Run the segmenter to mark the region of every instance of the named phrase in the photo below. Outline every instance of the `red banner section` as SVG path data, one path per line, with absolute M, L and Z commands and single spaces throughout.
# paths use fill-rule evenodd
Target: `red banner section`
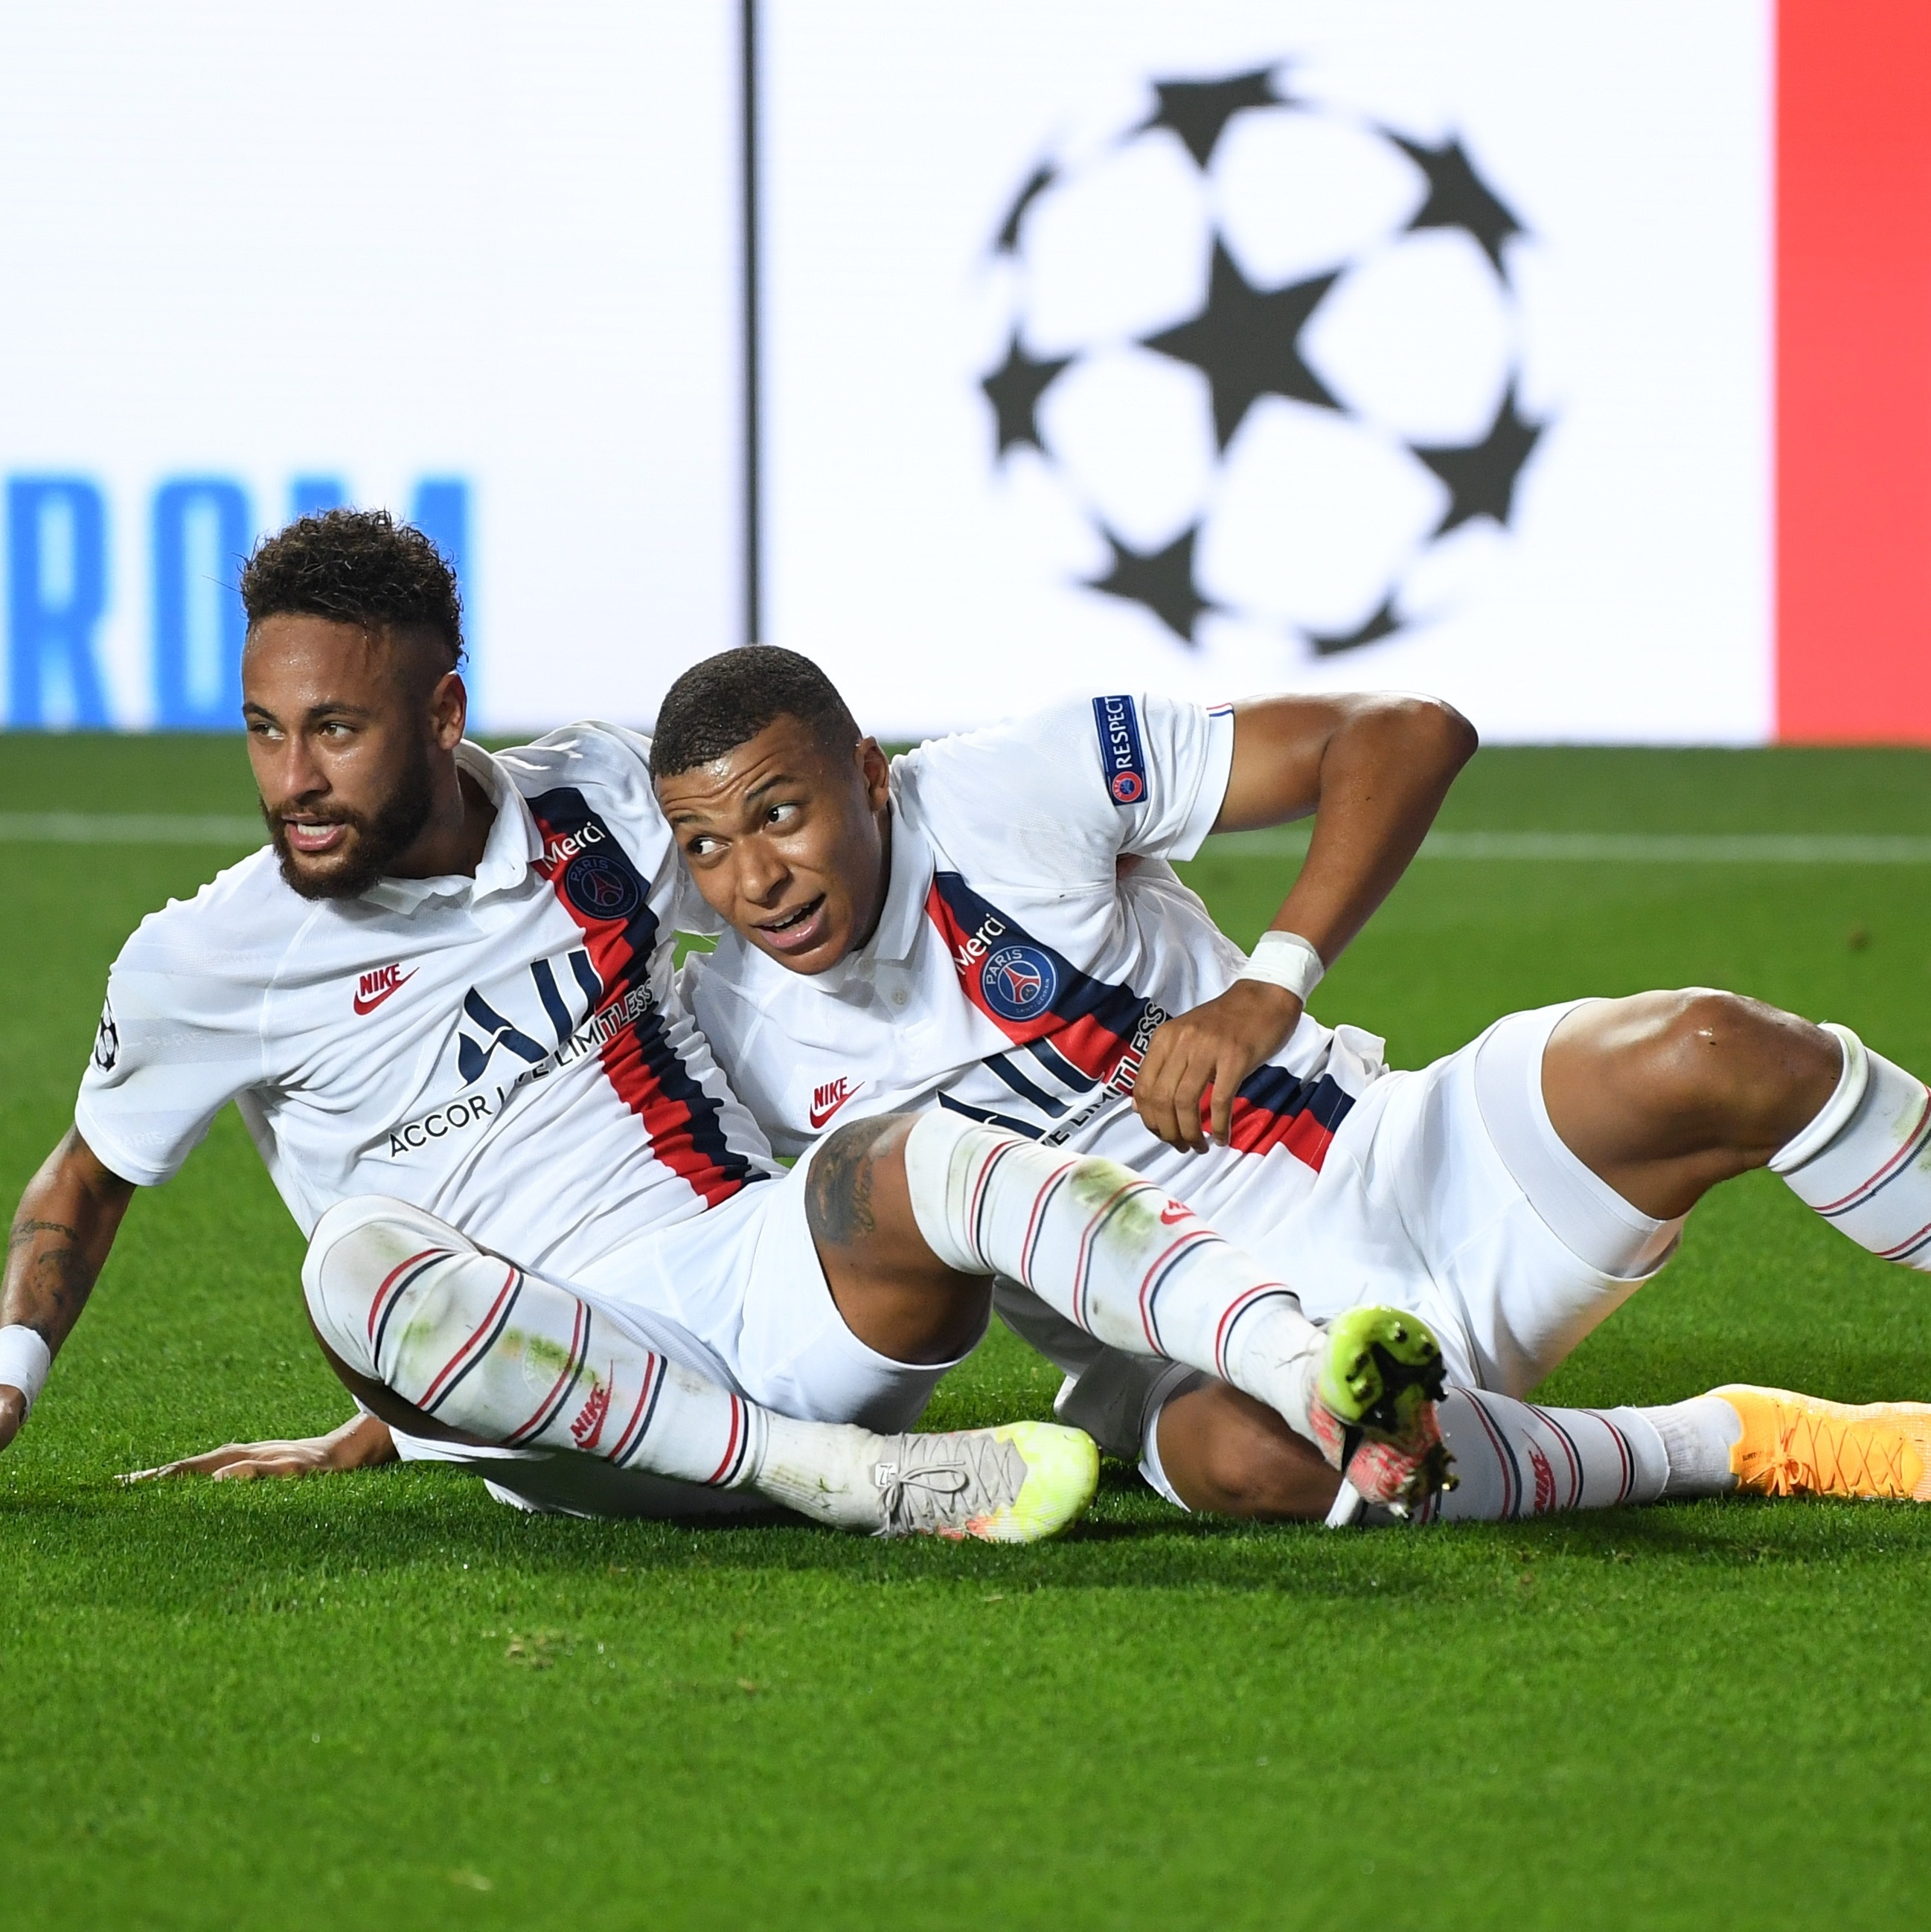
M 1931 8 L 1919 0 L 1782 0 L 1777 20 L 1777 734 L 1784 741 L 1931 742 Z

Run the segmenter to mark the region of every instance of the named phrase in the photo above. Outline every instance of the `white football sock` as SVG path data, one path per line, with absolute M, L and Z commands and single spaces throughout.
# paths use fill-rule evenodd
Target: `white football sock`
M 1664 1498 L 1725 1495 L 1737 1487 L 1728 1449 L 1742 1436 L 1741 1418 L 1719 1397 L 1701 1396 L 1668 1406 L 1599 1410 L 1542 1407 L 1485 1391 L 1450 1388 L 1437 1407 L 1438 1420 L 1460 1480 L 1458 1487 L 1434 1497 L 1416 1521 L 1500 1521 L 1560 1511 L 1647 1504 Z
M 940 1109 L 920 1114 L 904 1144 L 911 1202 L 920 1232 L 939 1259 L 962 1273 L 1008 1276 L 1097 1339 L 1133 1354 L 1167 1358 L 1215 1374 L 1275 1409 L 1297 1432 L 1318 1442 L 1308 1418 L 1326 1338 L 1303 1314 L 1293 1293 L 1159 1189 L 1112 1162 L 1068 1156 Z
M 1560 1510 L 1591 1509 L 1653 1502 L 1665 1492 L 1670 1463 L 1659 1432 L 1644 1411 L 1545 1408 L 1489 1392 L 1450 1387 L 1436 1410 L 1445 1442 L 1454 1458 L 1458 1486 L 1432 1496 L 1415 1521 L 1503 1521 Z
M 599 1457 L 620 1466 L 713 1488 L 749 1488 L 825 1523 L 875 1531 L 882 1522 L 881 1496 L 873 1474 L 881 1438 L 857 1426 L 797 1421 L 776 1415 L 643 1345 L 573 1293 L 482 1252 L 437 1218 L 398 1202 L 365 1196 L 333 1208 L 317 1225 L 303 1269 L 304 1289 L 318 1331 L 352 1370 L 383 1384 L 413 1407 L 464 1433 L 505 1447 L 541 1447 Z
M 1921 1080 L 1869 1049 L 1846 1028 L 1830 1024 L 1844 1052 L 1837 1088 L 1815 1120 L 1775 1155 L 1768 1165 L 1806 1202 L 1859 1245 L 1881 1256 L 1920 1270 L 1931 1270 L 1931 1092 Z

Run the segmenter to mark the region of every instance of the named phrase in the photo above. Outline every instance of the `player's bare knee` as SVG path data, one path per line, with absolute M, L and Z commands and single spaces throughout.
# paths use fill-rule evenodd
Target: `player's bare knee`
M 1201 1456 L 1200 1477 L 1218 1499 L 1218 1507 L 1225 1514 L 1242 1516 L 1263 1516 L 1282 1514 L 1296 1494 L 1298 1472 L 1278 1447 L 1256 1430 L 1218 1431 L 1206 1438 Z
M 833 1132 L 812 1154 L 806 1190 L 807 1223 L 818 1244 L 844 1248 L 877 1234 L 881 1206 L 880 1185 L 889 1158 L 900 1149 L 917 1117 L 908 1114 L 884 1114 L 848 1122 Z M 899 1192 L 903 1188 L 902 1171 L 897 1175 Z
M 1659 1018 L 1643 1071 L 1654 1102 L 1677 1120 L 1705 1121 L 1712 1133 L 1738 1145 L 1777 1144 L 1795 1132 L 1827 1100 L 1836 1079 L 1840 1053 L 1834 1039 L 1807 1022 L 1746 996 L 1707 988 L 1689 988 L 1665 997 L 1668 1006 Z
M 1308 1446 L 1291 1442 L 1270 1441 L 1260 1445 L 1249 1444 L 1245 1455 L 1227 1470 L 1227 1474 L 1239 1478 L 1229 1492 L 1235 1498 L 1233 1514 L 1268 1520 L 1319 1520 L 1324 1517 L 1332 1504 L 1338 1482 L 1335 1472 Z
M 1223 1384 L 1192 1391 L 1169 1404 L 1161 1417 L 1161 1456 L 1171 1480 L 1193 1506 L 1238 1518 L 1306 1520 L 1324 1517 L 1334 1498 L 1338 1479 L 1316 1449 L 1293 1435 L 1273 1412 Z

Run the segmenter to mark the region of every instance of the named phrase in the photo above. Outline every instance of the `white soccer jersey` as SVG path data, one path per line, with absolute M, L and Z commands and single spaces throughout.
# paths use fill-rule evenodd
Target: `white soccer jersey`
M 1234 1233 L 1259 1209 L 1272 1221 L 1308 1193 L 1340 1120 L 1380 1070 L 1380 1042 L 1350 1028 L 1334 1033 L 1305 1015 L 1280 1054 L 1244 1083 L 1235 1106 L 1231 1148 L 1192 1156 L 1169 1148 L 1142 1127 L 1126 1096 L 1156 1024 L 1224 991 L 1245 962 L 1166 861 L 1192 856 L 1212 826 L 1225 796 L 1233 752 L 1233 714 L 1157 698 L 1112 696 L 1062 706 L 1014 723 L 928 743 L 893 761 L 890 884 L 878 929 L 866 946 L 817 976 L 793 974 L 731 932 L 686 968 L 686 995 L 737 1091 L 782 1152 L 797 1152 L 836 1121 L 863 1113 L 942 1105 L 1045 1141 L 1125 1162 Z
M 496 757 L 466 743 L 456 756 L 490 794 L 497 811 L 476 877 L 382 881 L 353 900 L 308 902 L 288 889 L 266 848 L 143 922 L 113 965 L 100 1036 L 76 1106 L 79 1131 L 108 1168 L 143 1185 L 172 1177 L 227 1100 L 236 1101 L 279 1191 L 305 1234 L 331 1204 L 356 1194 L 398 1196 L 455 1224 L 480 1244 L 566 1282 L 593 1279 L 636 1238 L 713 1207 L 774 1172 L 764 1139 L 731 1093 L 673 987 L 671 938 L 689 890 L 649 781 L 647 741 L 615 727 L 587 723 Z

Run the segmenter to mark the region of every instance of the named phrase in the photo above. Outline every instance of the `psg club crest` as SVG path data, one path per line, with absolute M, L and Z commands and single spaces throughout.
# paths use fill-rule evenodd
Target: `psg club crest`
M 1251 643 L 1290 639 L 1316 657 L 1363 649 L 1467 606 L 1505 556 L 1520 482 L 1546 425 L 1524 402 L 1518 252 L 1527 230 L 1452 126 L 1401 130 L 1300 92 L 1288 64 L 1225 76 L 1152 80 L 1138 117 L 1050 152 L 1012 199 L 987 265 L 997 365 L 979 370 L 1001 485 L 1020 528 L 1051 531 L 1047 567 L 1098 596 L 1135 605 L 1183 647 L 1221 623 Z
M 586 917 L 599 920 L 620 920 L 629 919 L 641 902 L 641 888 L 632 870 L 615 854 L 593 850 L 581 854 L 571 862 L 563 876 L 564 892 L 572 905 Z
M 1013 1022 L 1032 1019 L 1050 1009 L 1056 991 L 1056 976 L 1052 961 L 1039 947 L 1017 944 L 1004 947 L 989 955 L 981 969 L 981 988 L 988 1007 L 999 1017 Z

